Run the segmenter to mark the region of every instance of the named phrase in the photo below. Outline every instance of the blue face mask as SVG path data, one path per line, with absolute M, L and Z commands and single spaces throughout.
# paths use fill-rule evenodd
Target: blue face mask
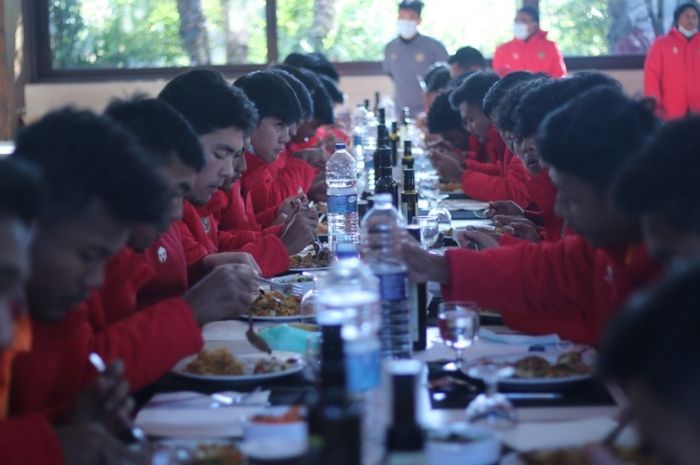
M 697 28 L 691 30 L 687 29 L 680 25 L 678 25 L 678 29 L 686 38 L 690 38 L 694 36 L 697 32 Z

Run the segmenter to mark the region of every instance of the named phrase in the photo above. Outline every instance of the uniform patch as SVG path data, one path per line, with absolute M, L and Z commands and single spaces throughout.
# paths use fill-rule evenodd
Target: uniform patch
M 514 52 L 512 56 L 514 60 L 519 60 L 520 56 L 519 53 L 515 52 Z
M 415 61 L 419 63 L 421 63 L 425 61 L 426 57 L 425 53 L 419 52 L 415 54 Z
M 672 49 L 673 54 L 677 54 L 679 53 L 679 49 L 678 48 L 674 46 Z
M 396 61 L 398 58 L 398 54 L 394 53 L 392 53 L 391 55 L 390 53 L 390 58 L 392 61 Z
M 210 232 L 211 226 L 209 217 L 203 217 L 205 218 L 201 218 L 201 219 L 205 232 L 208 233 Z
M 165 263 L 167 260 L 167 251 L 163 246 L 159 247 L 157 252 L 158 256 L 158 259 L 160 263 Z

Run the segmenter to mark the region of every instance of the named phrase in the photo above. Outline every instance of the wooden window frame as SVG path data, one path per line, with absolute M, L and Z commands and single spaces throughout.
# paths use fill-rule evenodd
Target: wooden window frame
M 26 25 L 25 32 L 26 55 L 28 59 L 29 77 L 30 82 L 95 82 L 113 80 L 128 80 L 169 78 L 182 72 L 185 67 L 172 67 L 117 69 L 54 69 L 52 65 L 49 30 L 49 9 L 47 0 L 25 0 L 22 5 Z M 565 57 L 567 69 L 574 71 L 583 69 L 616 70 L 643 69 L 644 55 L 607 55 L 594 57 Z M 268 54 L 268 63 L 277 63 L 279 59 L 278 50 L 276 13 L 277 9 L 277 0 L 266 0 L 266 30 Z M 381 62 L 365 61 L 334 63 L 342 76 L 375 76 L 384 74 Z M 252 71 L 267 68 L 267 64 L 228 65 L 206 66 L 206 68 L 216 70 L 228 75 L 240 75 Z M 523 4 L 537 7 L 540 0 L 523 0 Z

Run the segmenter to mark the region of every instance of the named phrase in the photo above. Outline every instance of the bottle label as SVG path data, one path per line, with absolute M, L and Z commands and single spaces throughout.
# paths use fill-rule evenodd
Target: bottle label
M 327 198 L 327 205 L 328 213 L 333 214 L 345 214 L 357 212 L 357 194 L 351 194 L 349 195 L 329 195 Z
M 355 394 L 370 391 L 376 388 L 380 385 L 381 368 L 381 362 L 379 344 L 363 347 L 354 348 L 352 343 L 346 346 L 346 361 L 347 383 L 348 390 L 351 394 Z M 358 346 L 367 342 L 356 342 Z
M 382 274 L 378 276 L 380 285 L 381 300 L 385 302 L 397 302 L 407 300 L 408 296 L 408 276 L 407 272 L 399 272 L 401 273 Z
M 418 286 L 414 284 L 410 285 L 409 300 L 409 304 L 411 323 L 411 327 L 412 339 L 415 344 L 419 339 L 419 323 L 418 319 L 420 310 L 419 305 Z

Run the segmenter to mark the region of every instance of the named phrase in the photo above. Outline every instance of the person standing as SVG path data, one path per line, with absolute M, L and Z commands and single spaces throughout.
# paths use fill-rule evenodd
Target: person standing
M 700 14 L 700 8 L 696 2 L 688 2 L 681 5 L 675 10 L 673 26 L 667 35 L 659 38 L 655 41 L 649 51 L 644 68 L 644 89 L 645 95 L 654 98 L 660 106 L 660 115 L 666 119 L 672 119 L 684 116 L 689 113 L 700 112 L 700 35 L 698 29 Z
M 393 80 L 395 88 L 395 100 L 397 113 L 407 106 L 413 116 L 423 111 L 423 95 L 419 84 L 419 80 L 433 63 L 447 60 L 448 54 L 443 44 L 433 38 L 418 33 L 418 27 L 421 22 L 421 15 L 424 4 L 420 1 L 404 0 L 398 5 L 398 28 L 399 36 L 385 46 L 385 57 L 383 65 L 384 70 Z
M 530 7 L 523 7 L 518 10 L 513 27 L 514 39 L 497 47 L 493 60 L 493 70 L 502 77 L 510 72 L 519 71 L 542 72 L 559 79 L 567 74 L 566 68 L 562 54 L 555 43 L 547 38 L 547 33 L 539 28 L 539 13 L 537 9 Z

